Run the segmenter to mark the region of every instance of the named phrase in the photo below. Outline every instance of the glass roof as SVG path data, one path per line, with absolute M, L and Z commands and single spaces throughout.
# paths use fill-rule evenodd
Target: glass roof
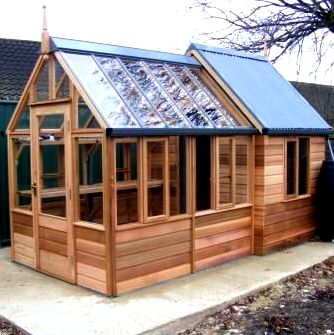
M 68 65 L 106 123 L 108 128 L 155 128 L 162 129 L 176 128 L 180 129 L 189 128 L 217 129 L 230 128 L 240 128 L 241 126 L 226 110 L 197 74 L 193 67 L 187 65 L 136 59 L 124 58 L 113 56 L 98 56 L 65 52 L 61 51 L 61 55 Z

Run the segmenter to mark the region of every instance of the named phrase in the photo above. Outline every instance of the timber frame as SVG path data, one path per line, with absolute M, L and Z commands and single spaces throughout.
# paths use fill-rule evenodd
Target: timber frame
M 66 281 L 112 296 L 191 273 L 251 254 L 262 254 L 308 238 L 314 234 L 312 198 L 320 166 L 325 154 L 325 136 L 295 136 L 293 140 L 308 138 L 307 155 L 304 161 L 307 190 L 297 196 L 287 196 L 287 143 L 290 137 L 263 135 L 256 129 L 258 125 L 234 95 L 230 93 L 204 60 L 201 69 L 190 57 L 182 60 L 196 66 L 196 84 L 203 89 L 216 106 L 222 105 L 235 128 L 182 129 L 138 128 L 119 129 L 108 126 L 106 118 L 60 51 L 50 50 L 52 43 L 44 31 L 43 53 L 39 58 L 8 128 L 9 179 L 11 219 L 12 260 Z M 135 83 L 134 89 L 144 95 L 143 89 L 123 64 L 121 68 Z M 193 96 L 189 95 L 188 102 L 198 105 L 207 123 L 213 122 Z M 164 65 L 166 72 L 173 78 L 172 66 Z M 164 97 L 171 98 L 171 93 L 163 88 Z M 188 89 L 174 77 L 185 93 Z M 176 100 L 171 105 L 176 111 L 179 107 Z M 151 72 L 145 64 L 144 69 L 148 76 Z M 295 168 L 295 184 L 299 177 Z M 183 70 L 190 76 L 190 70 Z M 123 63 L 117 58 L 118 65 Z

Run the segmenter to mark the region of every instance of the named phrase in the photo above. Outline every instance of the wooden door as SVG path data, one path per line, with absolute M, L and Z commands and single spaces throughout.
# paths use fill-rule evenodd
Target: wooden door
M 36 250 L 37 268 L 42 271 L 69 281 L 73 281 L 74 275 L 72 243 L 72 239 L 70 225 L 70 192 L 69 183 L 70 141 L 68 125 L 68 120 L 70 109 L 70 104 L 46 104 L 42 106 L 35 106 L 31 108 L 32 126 L 32 141 L 33 197 L 33 204 L 34 222 L 36 241 Z

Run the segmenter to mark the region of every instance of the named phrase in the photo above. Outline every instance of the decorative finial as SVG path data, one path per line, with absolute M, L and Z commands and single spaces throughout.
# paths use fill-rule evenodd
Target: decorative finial
M 50 47 L 49 36 L 47 28 L 46 8 L 46 7 L 44 4 L 43 9 L 43 29 L 41 39 L 41 50 L 43 54 L 46 54 L 50 52 Z
M 43 31 L 47 31 L 47 24 L 46 11 L 46 7 L 47 6 L 43 5 Z

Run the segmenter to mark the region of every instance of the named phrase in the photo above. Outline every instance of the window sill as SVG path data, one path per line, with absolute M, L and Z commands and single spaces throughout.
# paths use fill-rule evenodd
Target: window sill
M 157 225 L 171 223 L 184 220 L 189 220 L 193 217 L 192 216 L 188 214 L 181 214 L 179 215 L 172 216 L 170 217 L 162 216 L 157 220 L 155 220 L 159 218 L 154 218 L 154 220 L 150 220 L 146 223 L 138 223 L 140 222 L 128 223 L 119 225 L 116 227 L 116 231 L 122 231 L 132 229 L 140 228 Z
M 73 225 L 76 226 L 90 229 L 94 230 L 105 231 L 103 224 L 89 222 L 81 221 L 76 221 L 78 222 L 74 222 Z
M 311 194 L 306 194 L 304 195 L 296 196 L 292 198 L 288 198 L 283 200 L 282 202 L 285 203 L 301 200 L 309 198 L 311 198 Z
M 245 203 L 247 204 L 240 204 L 223 208 L 216 209 L 212 209 L 201 211 L 195 213 L 195 217 L 199 217 L 213 214 L 222 212 L 226 212 L 240 209 L 244 208 L 248 208 L 254 206 L 250 203 Z

